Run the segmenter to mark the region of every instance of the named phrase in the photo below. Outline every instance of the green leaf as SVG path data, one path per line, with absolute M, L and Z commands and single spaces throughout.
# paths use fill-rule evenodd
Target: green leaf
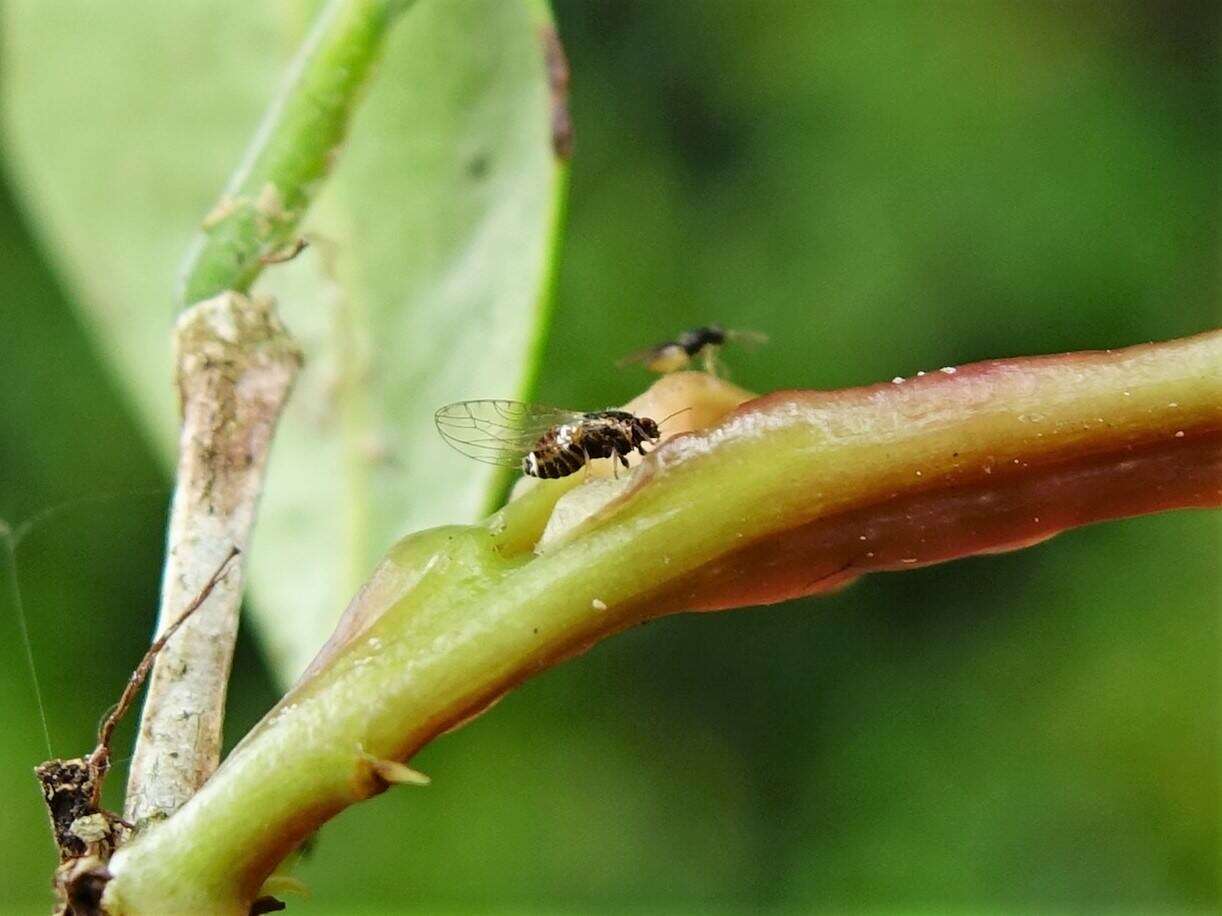
M 267 268 L 255 291 L 273 294 L 308 360 L 277 436 L 252 552 L 253 611 L 274 663 L 286 681 L 300 671 L 327 636 L 349 597 L 389 545 L 408 530 L 480 516 L 503 485 L 495 470 L 450 454 L 433 431 L 432 410 L 446 401 L 483 396 L 528 397 L 543 335 L 565 169 L 555 150 L 552 86 L 557 64 L 549 16 L 537 0 L 422 0 L 395 26 L 333 174 L 305 222 L 312 247 L 291 263 Z M 103 350 L 169 464 L 176 425 L 169 350 L 178 264 L 248 143 L 309 20 L 302 8 L 236 2 L 122 3 L 16 1 L 5 8 L 6 35 L 21 37 L 6 49 L 4 83 L 8 155 L 26 204 Z

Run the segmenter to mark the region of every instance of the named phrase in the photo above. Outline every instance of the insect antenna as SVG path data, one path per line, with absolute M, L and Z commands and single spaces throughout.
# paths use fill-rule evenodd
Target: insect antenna
M 671 419 L 678 415 L 693 409 L 693 407 L 689 405 L 668 415 L 659 421 L 658 422 L 658 426 L 660 427 Z

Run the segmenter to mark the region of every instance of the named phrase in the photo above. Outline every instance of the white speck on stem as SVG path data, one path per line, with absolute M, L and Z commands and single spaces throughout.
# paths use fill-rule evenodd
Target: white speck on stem
M 947 367 L 942 367 L 939 371 L 945 374 L 951 375 L 956 373 L 957 369 L 954 367 L 949 366 Z
M 608 609 L 608 605 L 600 599 L 594 598 L 591 603 L 592 608 L 599 611 L 605 611 Z

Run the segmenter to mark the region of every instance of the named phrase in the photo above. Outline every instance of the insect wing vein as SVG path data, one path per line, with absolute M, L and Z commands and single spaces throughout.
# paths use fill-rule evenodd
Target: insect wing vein
M 582 415 L 578 412 L 508 400 L 482 399 L 458 402 L 444 406 L 435 412 L 435 422 L 440 434 L 448 444 L 463 455 L 485 463 L 503 467 L 518 467 L 522 459 L 548 430 L 557 425 L 581 420 Z

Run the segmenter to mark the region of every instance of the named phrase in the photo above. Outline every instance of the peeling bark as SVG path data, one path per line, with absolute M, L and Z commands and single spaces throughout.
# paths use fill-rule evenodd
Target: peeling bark
M 274 313 L 269 301 L 229 292 L 194 305 L 183 313 L 176 326 L 177 383 L 183 420 L 158 627 L 161 633 L 234 547 L 245 550 L 253 523 L 274 429 L 301 363 L 300 352 Z M 218 765 L 225 696 L 236 636 L 243 577 L 240 561 L 155 661 L 129 777 L 125 817 L 134 824 L 169 815 L 194 794 Z

